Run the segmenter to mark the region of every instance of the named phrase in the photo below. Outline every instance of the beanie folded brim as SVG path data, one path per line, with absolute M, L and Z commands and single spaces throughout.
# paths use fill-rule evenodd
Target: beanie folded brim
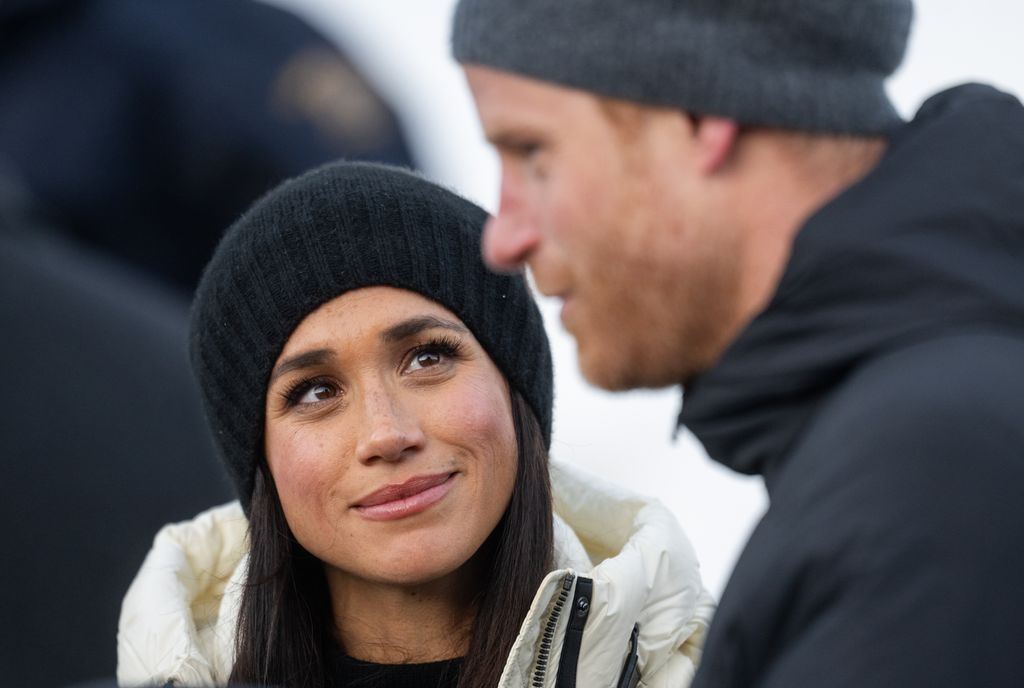
M 814 132 L 869 135 L 887 133 L 902 122 L 886 93 L 883 82 L 902 60 L 912 16 L 910 0 L 893 0 L 854 5 L 827 0 L 796 0 L 786 3 L 756 3 L 731 0 L 668 3 L 652 0 L 606 2 L 599 0 L 528 0 L 513 4 L 492 0 L 461 0 L 456 11 L 453 32 L 453 55 L 462 64 L 477 64 L 613 98 L 681 109 L 696 114 L 729 117 L 743 124 Z

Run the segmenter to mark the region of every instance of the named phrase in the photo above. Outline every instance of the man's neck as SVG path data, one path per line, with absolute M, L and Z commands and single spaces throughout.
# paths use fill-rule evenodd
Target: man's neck
M 887 143 L 884 138 L 862 138 L 811 136 L 772 131 L 751 134 L 763 138 L 748 143 L 752 174 L 746 190 L 747 199 L 739 207 L 748 240 L 742 284 L 744 325 L 764 309 L 775 292 L 789 259 L 795 237 L 811 216 L 851 186 L 866 177 L 884 155 Z

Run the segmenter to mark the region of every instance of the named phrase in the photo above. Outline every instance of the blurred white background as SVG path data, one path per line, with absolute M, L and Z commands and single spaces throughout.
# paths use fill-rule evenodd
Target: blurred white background
M 670 440 L 680 400 L 677 390 L 610 395 L 589 387 L 577 373 L 574 344 L 558 323 L 557 304 L 541 301 L 552 342 L 556 371 L 556 400 L 553 456 L 579 465 L 640 492 L 657 496 L 677 514 L 694 544 L 702 564 L 706 585 L 717 597 L 748 534 L 767 504 L 761 480 L 737 476 L 707 459 L 698 443 L 686 433 Z M 448 37 L 453 0 L 265 0 L 295 11 L 340 43 L 398 109 L 420 163 L 429 175 L 493 211 L 497 201 L 498 172 L 495 158 L 483 140 L 461 73 L 449 56 Z M 1024 4 L 1019 0 L 919 0 L 908 53 L 903 66 L 890 82 L 890 92 L 901 112 L 909 118 L 923 99 L 939 89 L 968 80 L 987 81 L 1019 96 L 1024 95 Z

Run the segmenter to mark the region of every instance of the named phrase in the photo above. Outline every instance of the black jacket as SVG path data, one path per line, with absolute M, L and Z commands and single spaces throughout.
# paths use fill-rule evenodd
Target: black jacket
M 740 472 L 763 475 L 772 502 L 738 562 L 712 626 L 695 688 L 1024 686 L 1024 369 L 1024 109 L 1016 99 L 984 86 L 968 84 L 926 101 L 916 118 L 893 135 L 883 160 L 867 177 L 816 213 L 798 233 L 788 266 L 770 305 L 738 338 L 715 367 L 688 385 L 681 420 L 698 436 L 714 459 Z

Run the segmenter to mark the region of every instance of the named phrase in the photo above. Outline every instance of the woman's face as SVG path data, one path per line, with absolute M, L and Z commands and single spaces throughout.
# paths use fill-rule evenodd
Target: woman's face
M 273 369 L 267 395 L 265 451 L 287 521 L 299 543 L 339 575 L 385 584 L 416 585 L 436 580 L 460 569 L 485 541 L 507 509 L 518 465 L 509 393 L 504 378 L 469 330 L 449 310 L 413 292 L 387 287 L 370 287 L 346 293 L 308 315 L 291 335 Z

